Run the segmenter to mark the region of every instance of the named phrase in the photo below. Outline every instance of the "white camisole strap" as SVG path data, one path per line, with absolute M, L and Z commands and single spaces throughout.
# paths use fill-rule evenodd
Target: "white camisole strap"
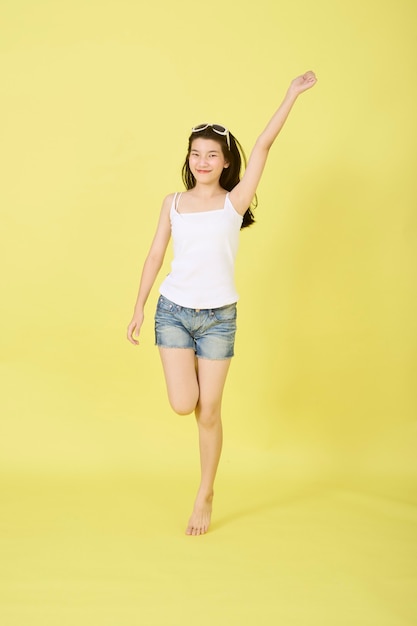
M 176 212 L 178 213 L 178 208 L 181 197 L 182 196 L 182 192 L 177 192 L 175 193 L 174 202 L 174 207 Z

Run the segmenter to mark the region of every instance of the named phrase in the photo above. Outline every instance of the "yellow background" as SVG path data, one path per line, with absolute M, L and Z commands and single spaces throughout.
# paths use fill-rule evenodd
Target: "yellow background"
M 398 626 L 416 624 L 416 480 L 417 476 L 416 319 L 416 10 L 414 2 L 306 0 L 200 4 L 185 0 L 144 3 L 125 0 L 57 2 L 18 0 L 1 7 L 1 135 L 2 295 L 0 464 L 3 494 L 1 615 L 5 626 L 70 624 L 127 625 L 248 624 Z M 224 398 L 225 446 L 218 478 L 213 530 L 198 540 L 182 536 L 198 478 L 197 439 L 193 419 L 174 416 L 167 403 L 161 369 L 153 340 L 153 312 L 158 285 L 150 296 L 140 349 L 124 340 L 137 292 L 140 272 L 165 194 L 181 189 L 180 173 L 190 127 L 207 119 L 228 125 L 249 153 L 254 140 L 280 102 L 291 79 L 309 68 L 318 73 L 318 85 L 300 98 L 270 156 L 258 194 L 257 224 L 242 233 L 238 260 L 239 326 L 236 353 Z

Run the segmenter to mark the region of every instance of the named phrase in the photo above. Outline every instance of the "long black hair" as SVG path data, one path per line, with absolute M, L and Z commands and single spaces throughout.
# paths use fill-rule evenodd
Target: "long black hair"
M 220 144 L 224 157 L 229 162 L 229 167 L 223 169 L 219 182 L 222 188 L 230 192 L 239 183 L 241 174 L 242 164 L 246 167 L 247 161 L 243 148 L 236 138 L 229 132 L 230 144 L 230 150 L 228 145 L 226 135 L 221 135 L 215 132 L 210 125 L 205 129 L 191 134 L 188 140 L 188 148 L 186 158 L 182 170 L 182 180 L 187 190 L 194 188 L 196 184 L 196 180 L 191 171 L 189 165 L 189 158 L 191 150 L 192 141 L 197 138 L 202 138 L 214 140 Z M 244 214 L 241 229 L 250 226 L 255 220 L 252 211 L 257 205 L 257 198 L 255 194 L 253 201 Z

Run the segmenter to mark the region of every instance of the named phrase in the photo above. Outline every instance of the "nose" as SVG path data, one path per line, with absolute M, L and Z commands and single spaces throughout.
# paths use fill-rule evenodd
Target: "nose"
M 206 166 L 207 164 L 207 159 L 204 155 L 200 155 L 200 156 L 198 160 L 198 165 L 201 166 Z

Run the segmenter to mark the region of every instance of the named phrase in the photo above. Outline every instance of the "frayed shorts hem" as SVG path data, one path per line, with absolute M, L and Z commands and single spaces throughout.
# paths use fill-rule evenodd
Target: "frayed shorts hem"
M 170 349 L 174 349 L 189 350 L 193 351 L 196 358 L 201 359 L 208 360 L 221 361 L 228 360 L 234 357 L 234 353 L 229 356 L 221 357 L 210 357 L 202 355 L 198 355 L 193 347 L 187 346 L 178 346 L 166 345 L 158 343 L 153 344 L 159 348 Z

